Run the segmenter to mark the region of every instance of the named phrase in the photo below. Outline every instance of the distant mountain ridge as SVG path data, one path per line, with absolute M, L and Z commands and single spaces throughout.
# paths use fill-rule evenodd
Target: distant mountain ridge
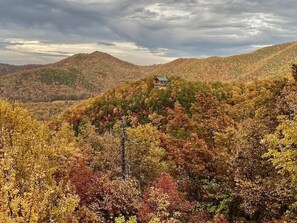
M 0 63 L 0 75 L 3 75 L 16 72 L 18 71 L 29 70 L 35 68 L 41 67 L 43 65 L 36 65 L 32 64 L 26 65 L 18 65 L 20 66 L 7 64 Z
M 218 81 L 222 81 L 226 82 L 235 81 L 243 82 L 275 76 L 289 75 L 292 63 L 297 63 L 297 42 L 292 42 L 283 44 L 265 47 L 257 50 L 251 53 L 226 57 L 213 57 L 202 59 L 178 59 L 162 66 L 152 74 L 156 75 L 161 74 L 171 76 L 178 76 L 187 80 Z
M 26 102 L 31 101 L 31 102 L 63 100 L 76 100 L 85 99 L 93 96 L 124 83 L 140 79 L 146 76 L 160 75 L 165 76 L 177 76 L 190 81 L 204 81 L 208 82 L 219 81 L 228 82 L 232 81 L 241 82 L 245 82 L 277 76 L 286 76 L 290 74 L 291 64 L 297 62 L 297 42 L 291 42 L 262 48 L 251 53 L 226 57 L 213 57 L 202 59 L 185 59 L 181 58 L 165 64 L 149 66 L 140 66 L 123 61 L 108 54 L 96 51 L 90 54 L 77 54 L 55 63 L 42 66 L 38 65 L 17 66 L 0 64 L 0 98 L 4 98 Z

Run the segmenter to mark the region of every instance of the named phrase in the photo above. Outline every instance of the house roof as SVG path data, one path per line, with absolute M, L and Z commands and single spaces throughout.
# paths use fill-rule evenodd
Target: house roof
M 160 76 L 155 78 L 159 81 L 168 81 L 168 79 L 164 76 Z

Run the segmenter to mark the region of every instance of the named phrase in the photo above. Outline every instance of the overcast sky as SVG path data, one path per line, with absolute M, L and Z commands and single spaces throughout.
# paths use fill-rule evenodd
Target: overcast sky
M 150 64 L 167 62 L 180 57 L 200 57 L 233 55 L 252 51 L 263 46 L 297 40 L 297 0 L 166 0 L 162 1 L 154 0 L 0 0 L 0 63 L 20 64 L 33 63 L 47 63 L 54 62 L 77 53 L 89 53 L 95 51 L 104 51 L 124 60 L 138 64 Z

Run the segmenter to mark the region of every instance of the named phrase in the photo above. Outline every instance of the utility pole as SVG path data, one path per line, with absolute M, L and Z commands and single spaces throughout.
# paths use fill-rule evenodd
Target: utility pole
M 121 139 L 120 143 L 121 167 L 121 174 L 123 179 L 126 179 L 127 177 L 127 157 L 126 159 L 127 153 L 126 155 L 125 141 L 127 140 L 127 136 L 125 127 L 126 123 L 123 119 L 121 122 L 120 129 Z

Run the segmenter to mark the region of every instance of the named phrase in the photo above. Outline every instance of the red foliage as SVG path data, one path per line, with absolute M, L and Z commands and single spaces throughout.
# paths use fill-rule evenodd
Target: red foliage
M 173 216 L 176 211 L 182 214 L 189 213 L 192 211 L 192 204 L 186 200 L 184 196 L 178 189 L 176 181 L 168 174 L 164 172 L 161 176 L 151 183 L 151 186 L 147 188 L 144 192 L 144 203 L 140 211 L 140 217 L 143 222 L 148 222 L 151 216 L 158 211 L 160 203 L 159 203 L 158 199 L 165 199 L 165 203 L 168 202 L 164 211 L 166 211 L 169 217 Z
M 74 169 L 71 175 L 71 183 L 75 186 L 76 191 L 80 198 L 80 205 L 87 207 L 91 211 L 101 217 L 107 220 L 111 219 L 116 216 L 125 215 L 137 215 L 140 199 L 140 193 L 137 188 L 137 184 L 133 179 L 126 180 L 118 179 L 112 180 L 103 174 L 97 172 L 97 173 L 92 172 L 91 170 L 84 166 L 79 166 Z
M 70 177 L 71 182 L 75 187 L 76 191 L 80 198 L 80 202 L 84 204 L 87 204 L 93 202 L 98 189 L 97 185 L 98 183 L 97 179 L 101 176 L 97 173 L 94 173 L 89 169 L 87 167 L 79 166 L 74 168 L 71 174 L 71 179 Z
M 200 222 L 198 223 L 208 223 L 211 219 L 211 217 L 209 213 L 205 211 L 202 211 L 192 216 L 191 217 L 190 222 L 196 223 Z

